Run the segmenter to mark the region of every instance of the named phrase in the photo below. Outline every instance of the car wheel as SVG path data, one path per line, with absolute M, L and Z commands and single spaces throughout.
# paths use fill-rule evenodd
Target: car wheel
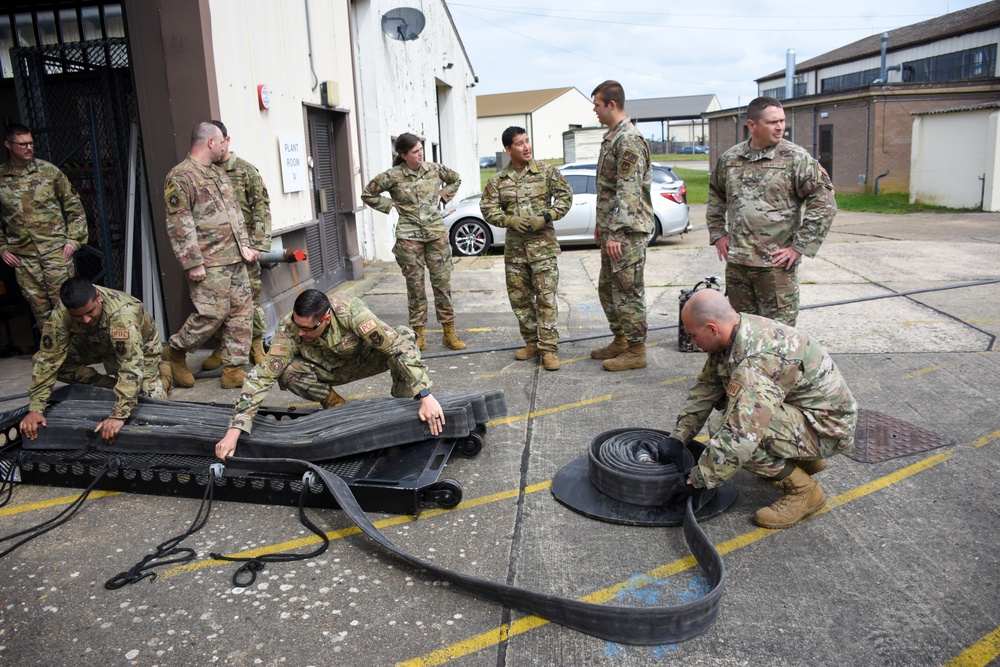
M 651 233 L 647 242 L 647 247 L 652 245 L 656 243 L 659 239 L 662 233 L 662 228 L 658 219 L 654 215 L 654 222 L 653 229 Z
M 470 217 L 459 221 L 452 226 L 451 233 L 451 243 L 456 255 L 461 256 L 476 256 L 486 254 L 493 243 L 492 233 L 485 222 Z

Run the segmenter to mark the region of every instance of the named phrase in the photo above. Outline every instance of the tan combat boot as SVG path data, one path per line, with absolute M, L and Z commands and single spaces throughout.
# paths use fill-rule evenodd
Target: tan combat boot
M 107 389 L 114 389 L 117 383 L 116 378 L 102 374 L 97 374 L 91 382 L 91 385 Z
M 590 354 L 591 358 L 596 359 L 612 359 L 627 351 L 628 347 L 626 339 L 622 336 L 616 335 L 611 343 L 605 347 L 592 350 Z
M 263 347 L 262 338 L 253 338 L 252 341 L 250 353 L 250 361 L 255 365 L 263 362 L 266 358 L 266 353 Z
M 466 344 L 459 339 L 455 331 L 454 321 L 442 324 L 444 332 L 442 343 L 447 347 L 453 350 L 463 350 L 467 348 Z
M 614 358 L 606 360 L 603 364 L 604 370 L 613 372 L 637 369 L 642 369 L 647 367 L 647 362 L 644 342 L 639 344 L 629 345 L 625 352 Z
M 542 360 L 543 368 L 547 371 L 557 371 L 560 367 L 560 363 L 557 352 L 551 351 L 542 352 Z
M 327 397 L 323 400 L 321 404 L 323 408 L 331 408 L 340 406 L 346 404 L 346 399 L 339 395 L 334 388 L 331 388 Z
M 514 358 L 517 360 L 528 360 L 538 355 L 540 351 L 534 344 L 526 344 L 525 346 L 514 353 Z
M 414 326 L 413 329 L 416 335 L 416 340 L 418 348 L 421 351 L 425 350 L 427 346 L 424 326 Z
M 785 494 L 770 506 L 758 510 L 754 516 L 754 520 L 757 525 L 767 528 L 788 528 L 822 508 L 825 504 L 825 496 L 820 486 L 807 474 L 800 468 L 796 467 L 790 475 L 776 483 L 781 487 Z
M 163 347 L 162 356 L 163 360 L 169 363 L 174 381 L 175 385 L 180 387 L 189 388 L 194 386 L 195 380 L 186 363 L 186 352 L 181 350 L 176 350 L 169 345 Z
M 216 341 L 216 345 L 211 355 L 203 360 L 201 366 L 201 371 L 210 371 L 218 369 L 222 366 L 222 361 L 221 357 L 222 349 L 222 345 L 220 341 Z
M 795 464 L 807 474 L 811 476 L 823 471 L 828 467 L 825 459 L 818 459 L 814 460 L 795 460 Z
M 241 388 L 246 377 L 246 374 L 242 366 L 224 366 L 221 381 L 221 388 L 226 389 Z
M 161 360 L 158 365 L 158 375 L 164 390 L 168 395 L 173 386 L 173 378 L 172 369 L 169 363 Z

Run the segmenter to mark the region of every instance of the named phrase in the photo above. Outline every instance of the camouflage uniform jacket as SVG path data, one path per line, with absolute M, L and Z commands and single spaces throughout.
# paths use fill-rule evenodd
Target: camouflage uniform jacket
M 245 225 L 233 188 L 225 172 L 219 166 L 202 164 L 189 156 L 184 161 L 173 168 L 166 177 L 164 192 L 167 215 L 167 231 L 175 255 L 185 271 L 200 265 L 208 267 L 224 266 L 244 261 L 239 249 L 250 245 Z
M 715 488 L 735 473 L 760 445 L 777 410 L 786 403 L 798 409 L 821 440 L 833 440 L 840 451 L 852 449 L 857 416 L 857 404 L 843 377 L 825 350 L 791 327 L 763 317 L 741 313 L 732 341 L 727 349 L 709 355 L 696 383 L 689 392 L 687 405 L 680 413 L 672 435 L 686 443 L 698 434 L 714 407 L 722 411 L 726 420 L 720 431 L 706 443 L 706 449 L 691 474 L 692 483 L 698 488 Z
M 748 140 L 731 148 L 720 157 L 710 177 L 706 218 L 711 243 L 728 234 L 730 243 L 728 261 L 736 264 L 761 267 L 774 267 L 769 251 L 790 246 L 805 256 L 814 257 L 827 234 L 837 210 L 832 183 L 824 168 L 803 148 L 786 140 L 766 149 L 753 150 Z M 730 219 L 727 232 L 727 213 Z
M 270 251 L 272 225 L 269 195 L 265 184 L 259 172 L 255 166 L 232 153 L 229 159 L 218 165 L 226 171 L 240 207 L 247 229 L 251 248 L 264 252 Z
M 507 227 L 506 218 L 516 215 L 525 219 L 549 213 L 553 221 L 563 218 L 572 206 L 572 191 L 560 170 L 546 163 L 530 160 L 519 179 L 511 163 L 488 181 L 482 197 L 480 207 L 486 221 L 497 227 Z M 528 239 L 550 235 L 555 242 L 553 222 L 548 222 L 538 231 L 529 231 L 521 234 L 509 228 L 507 236 L 519 236 Z M 552 254 L 558 254 L 558 245 L 554 245 Z
M 357 355 L 363 346 L 371 347 L 388 357 L 388 363 L 400 376 L 410 378 L 413 396 L 432 385 L 416 344 L 376 317 L 359 298 L 334 295 L 331 300 L 331 319 L 324 333 L 312 342 L 303 341 L 290 313 L 279 323 L 266 359 L 249 372 L 229 426 L 250 433 L 254 416 L 273 383 L 284 373 L 293 359 L 298 358 L 327 369 L 335 369 L 348 363 Z
M 70 342 L 76 338 L 76 348 L 90 351 L 96 356 L 113 352 L 119 365 L 114 391 L 117 399 L 110 415 L 113 419 L 127 419 L 136 404 L 147 367 L 152 367 L 154 374 L 160 356 L 162 345 L 156 324 L 139 300 L 125 293 L 97 285 L 97 292 L 103 301 L 101 317 L 90 326 L 76 323 L 66 307 L 60 302 L 53 311 L 50 320 L 43 325 L 40 348 L 33 358 L 32 382 L 29 391 L 29 411 L 44 411 L 59 370 L 67 359 Z
M 651 177 L 650 156 L 647 142 L 627 116 L 604 135 L 597 165 L 597 200 L 596 225 L 602 236 L 602 240 L 623 241 L 625 233 L 639 233 L 650 234 L 653 230 L 653 217 L 651 195 Z
M 0 239 L 0 254 L 8 251 L 15 255 L 38 256 L 61 248 L 69 242 L 78 250 L 87 240 L 88 234 L 86 214 L 79 196 L 64 173 L 51 163 L 38 159 L 34 159 L 22 169 L 5 162 L 0 170 L 0 225 L 3 233 Z
M 437 163 L 423 162 L 417 170 L 412 170 L 402 163 L 377 176 L 367 185 L 361 197 L 364 203 L 380 212 L 388 214 L 394 202 L 398 207 L 400 216 L 395 233 L 397 239 L 429 240 L 441 237 L 446 232 L 440 208 L 440 201 L 448 202 L 455 196 L 462 182 L 457 172 Z M 389 192 L 390 198 L 382 197 L 381 192 Z

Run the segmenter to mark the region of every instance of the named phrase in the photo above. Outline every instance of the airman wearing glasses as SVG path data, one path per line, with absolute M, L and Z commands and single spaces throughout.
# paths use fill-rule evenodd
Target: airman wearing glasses
M 59 303 L 59 289 L 64 282 L 75 275 L 73 256 L 88 239 L 86 214 L 79 196 L 64 173 L 54 165 L 35 157 L 33 136 L 29 128 L 20 124 L 11 124 L 5 129 L 4 143 L 10 158 L 0 168 L 0 257 L 5 264 L 14 268 L 16 279 L 40 329 L 47 321 L 52 311 Z
M 265 360 L 254 367 L 247 376 L 225 437 L 216 444 L 216 454 L 221 460 L 234 453 L 241 432 L 250 433 L 254 416 L 275 381 L 283 389 L 328 408 L 344 405 L 347 401 L 335 390 L 338 386 L 389 371 L 392 380 L 391 395 L 398 398 L 414 398 L 420 401 L 418 416 L 436 437 L 445 423 L 441 406 L 430 393 L 431 385 L 426 366 L 421 359 L 414 332 L 407 327 L 392 327 L 375 316 L 359 298 L 341 296 L 329 297 L 319 290 L 309 289 L 299 295 L 293 304 L 293 311 L 280 322 Z

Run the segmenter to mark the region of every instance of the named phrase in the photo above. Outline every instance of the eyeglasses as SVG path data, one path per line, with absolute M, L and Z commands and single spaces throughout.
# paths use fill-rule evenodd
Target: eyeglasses
M 293 320 L 293 322 L 297 328 L 301 331 L 311 332 L 317 330 L 327 319 L 330 314 L 329 309 L 319 320 L 315 325 L 308 326 L 299 324 Z
M 34 143 L 33 141 L 31 142 L 15 142 L 11 141 L 7 143 L 19 146 L 23 148 L 29 148 L 33 147 Z

